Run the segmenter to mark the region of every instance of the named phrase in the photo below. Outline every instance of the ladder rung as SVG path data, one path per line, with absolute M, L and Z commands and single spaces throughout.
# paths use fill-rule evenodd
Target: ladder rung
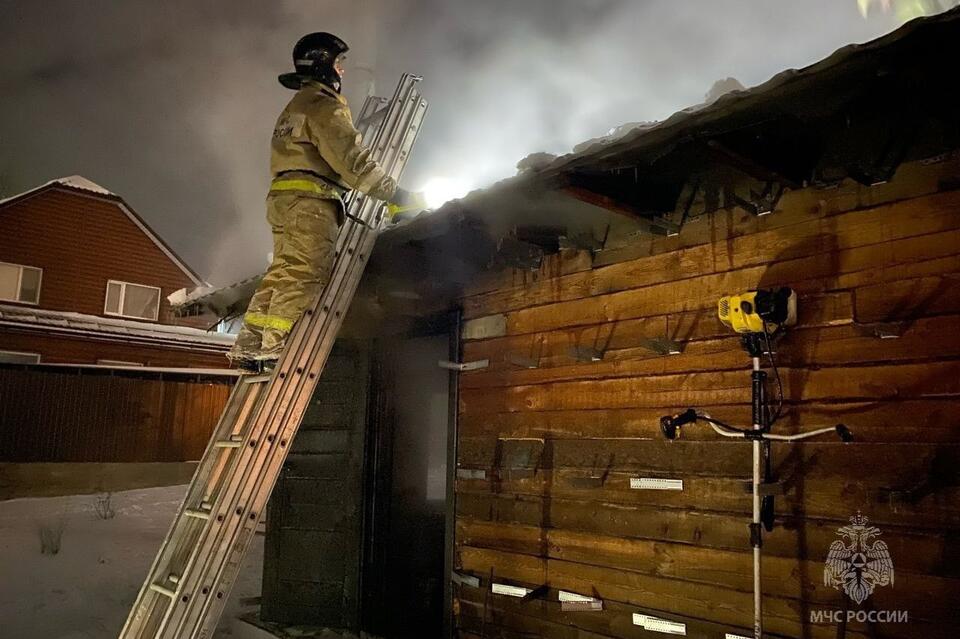
M 231 435 L 229 439 L 217 441 L 215 444 L 215 447 L 222 448 L 239 448 L 242 444 L 243 438 L 239 435 Z
M 168 597 L 172 599 L 176 598 L 176 593 L 175 591 L 155 583 L 150 583 L 149 589 L 153 591 Z
M 180 576 L 173 573 L 172 573 L 168 575 L 168 580 L 173 583 L 175 584 L 179 584 L 180 582 Z
M 267 382 L 272 378 L 272 374 L 263 374 L 265 375 L 247 376 L 244 377 L 244 383 L 248 384 L 252 384 L 263 383 Z
M 210 518 L 210 512 L 202 510 L 196 509 L 187 509 L 183 512 L 186 516 L 198 519 L 207 520 Z

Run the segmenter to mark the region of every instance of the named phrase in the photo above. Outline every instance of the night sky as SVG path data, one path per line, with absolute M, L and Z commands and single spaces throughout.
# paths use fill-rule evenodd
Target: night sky
M 56 177 L 80 174 L 123 196 L 197 271 L 220 285 L 263 269 L 270 241 L 262 207 L 267 185 L 268 141 L 277 114 L 292 94 L 277 83 L 276 75 L 291 69 L 290 49 L 298 37 L 315 29 L 336 32 L 351 45 L 344 91 L 356 109 L 372 82 L 378 94 L 390 94 L 401 71 L 425 75 L 423 90 L 432 105 L 404 183 L 416 189 L 433 176 L 455 178 L 474 188 L 513 174 L 517 160 L 539 150 L 561 153 L 624 122 L 662 119 L 678 109 L 700 102 L 714 81 L 730 76 L 751 87 L 783 69 L 811 64 L 847 43 L 867 41 L 898 26 L 893 14 L 860 15 L 855 0 L 455 0 L 264 1 L 242 0 L 152 1 L 0 0 L 0 194 L 11 195 Z

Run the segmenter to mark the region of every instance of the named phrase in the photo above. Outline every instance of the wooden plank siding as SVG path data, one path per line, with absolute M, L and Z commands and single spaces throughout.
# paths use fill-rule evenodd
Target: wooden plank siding
M 808 623 L 811 609 L 843 609 L 842 593 L 823 585 L 823 563 L 837 529 L 859 510 L 881 529 L 896 568 L 895 586 L 878 588 L 869 601 L 875 609 L 909 610 L 909 624 L 849 624 L 846 637 L 948 637 L 960 624 L 960 372 L 960 191 L 940 191 L 915 164 L 878 190 L 846 186 L 829 195 L 808 189 L 786 195 L 778 212 L 760 219 L 725 211 L 682 230 L 679 237 L 650 240 L 635 259 L 587 267 L 580 252 L 554 258 L 534 276 L 511 272 L 485 278 L 462 301 L 467 321 L 502 315 L 499 335 L 462 342 L 463 361 L 489 359 L 489 368 L 460 374 L 457 466 L 462 472 L 456 488 L 456 567 L 483 579 L 483 588 L 455 585 L 455 612 L 461 636 L 581 638 L 659 636 L 631 624 L 632 611 L 687 623 L 687 636 L 723 637 L 725 632 L 752 635 L 752 558 L 748 532 L 750 445 L 721 438 L 702 426 L 688 428 L 680 441 L 666 442 L 659 433 L 658 417 L 693 406 L 741 426 L 750 420 L 750 363 L 736 336 L 718 322 L 715 308 L 718 297 L 759 287 L 792 286 L 799 294 L 799 323 L 777 346 L 786 413 L 774 428 L 783 433 L 844 422 L 857 438 L 847 445 L 827 438 L 801 444 L 774 444 L 773 468 L 786 493 L 776 499 L 778 527 L 764 538 L 765 620 L 772 637 L 837 637 L 835 626 Z M 603 612 L 561 612 L 556 595 L 558 588 L 605 599 Z M 485 591 L 492 580 L 545 589 L 543 596 L 523 601 Z M 682 478 L 683 491 L 632 490 L 631 476 Z M 649 345 L 666 338 L 680 345 L 681 354 L 660 355 Z M 603 351 L 602 361 L 579 362 L 572 353 L 577 347 Z M 877 323 L 900 336 L 880 340 Z
M 132 373 L 110 374 L 99 371 L 69 371 L 0 367 L 0 462 L 175 462 L 196 460 L 200 458 L 224 407 L 233 381 L 232 377 L 222 378 Z
M 53 335 L 38 332 L 0 331 L 0 350 L 42 353 L 42 364 L 97 364 L 102 360 L 112 360 L 153 367 L 206 368 L 228 368 L 230 364 L 222 348 L 181 344 L 171 340 L 161 345 L 148 345 L 131 343 L 122 336 L 115 340 Z
M 27 197 L 6 204 L 0 212 L 0 260 L 43 269 L 39 308 L 103 316 L 107 281 L 116 280 L 161 288 L 158 323 L 174 324 L 166 297 L 178 289 L 197 285 L 121 208 L 121 203 L 112 198 L 78 192 L 69 188 L 51 186 Z

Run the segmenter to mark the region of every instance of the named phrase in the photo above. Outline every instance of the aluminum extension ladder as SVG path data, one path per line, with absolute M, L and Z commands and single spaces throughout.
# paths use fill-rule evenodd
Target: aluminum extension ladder
M 383 204 L 354 193 L 346 203 L 349 215 L 338 236 L 333 272 L 329 284 L 295 327 L 285 350 L 271 374 L 239 378 L 171 527 L 155 559 L 120 635 L 120 639 L 195 639 L 212 637 L 243 559 L 258 524 L 360 280 L 383 221 Z M 391 177 L 399 179 L 421 127 L 427 104 L 417 89 L 420 77 L 404 74 L 392 99 L 369 97 L 357 117 L 357 124 L 371 153 Z

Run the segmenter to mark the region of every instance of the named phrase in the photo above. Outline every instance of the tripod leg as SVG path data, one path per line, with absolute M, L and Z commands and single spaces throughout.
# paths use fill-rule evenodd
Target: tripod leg
M 762 596 L 761 563 L 762 530 L 761 517 L 761 500 L 760 489 L 765 476 L 764 455 L 763 443 L 756 438 L 752 443 L 753 454 L 752 475 L 752 509 L 753 515 L 750 530 L 754 561 L 753 569 L 754 611 L 754 639 L 762 639 Z M 760 369 L 760 357 L 755 355 L 752 359 L 753 369 L 753 429 L 762 431 L 766 425 L 764 382 L 764 374 Z
M 754 562 L 753 567 L 754 611 L 754 639 L 762 639 L 762 595 L 761 572 L 761 551 L 762 541 L 760 484 L 762 480 L 761 468 L 762 466 L 761 441 L 753 441 L 753 476 L 752 487 L 753 509 L 753 518 L 750 528 Z

